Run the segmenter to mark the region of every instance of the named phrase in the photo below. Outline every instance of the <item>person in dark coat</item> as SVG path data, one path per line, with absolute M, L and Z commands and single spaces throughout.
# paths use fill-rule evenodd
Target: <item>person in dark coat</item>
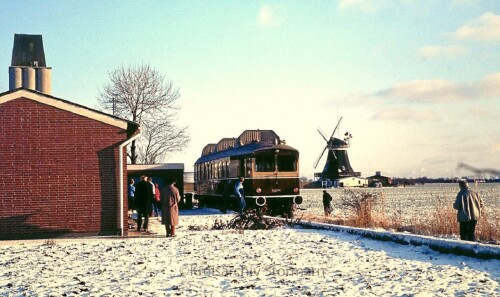
M 141 181 L 136 185 L 135 198 L 135 202 L 136 202 L 135 206 L 137 210 L 138 217 L 137 218 L 137 231 L 141 232 L 141 227 L 144 232 L 148 232 L 149 214 L 152 210 L 152 203 L 154 195 L 152 186 L 147 180 L 147 176 L 141 176 Z M 144 216 L 144 225 L 141 224 L 143 223 L 142 219 Z
M 181 199 L 178 189 L 175 186 L 176 180 L 171 178 L 166 181 L 166 185 L 160 191 L 160 197 L 162 212 L 162 224 L 165 225 L 166 237 L 175 237 L 175 226 L 178 225 L 178 204 Z
M 325 216 L 329 216 L 331 213 L 333 209 L 332 204 L 332 196 L 325 190 L 323 190 L 323 200 L 324 212 Z

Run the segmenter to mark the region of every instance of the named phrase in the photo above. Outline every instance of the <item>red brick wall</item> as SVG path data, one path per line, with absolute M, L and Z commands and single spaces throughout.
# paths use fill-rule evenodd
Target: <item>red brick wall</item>
M 118 145 L 126 139 L 126 131 L 116 127 L 27 99 L 22 98 L 0 104 L 0 190 L 0 239 L 48 237 L 78 233 L 83 234 L 117 234 L 119 230 L 119 174 Z M 127 207 L 125 198 L 124 205 L 124 219 Z M 126 164 L 126 153 L 124 149 L 124 164 Z

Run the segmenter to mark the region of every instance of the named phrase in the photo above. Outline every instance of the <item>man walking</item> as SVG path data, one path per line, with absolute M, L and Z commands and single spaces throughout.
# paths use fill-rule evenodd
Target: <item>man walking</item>
M 459 183 L 460 190 L 457 195 L 456 199 L 453 205 L 453 209 L 457 209 L 457 220 L 460 225 L 460 236 L 461 240 L 472 241 L 476 241 L 475 234 L 475 228 L 478 221 L 483 211 L 483 202 L 478 193 L 477 193 L 469 188 L 468 184 L 465 180 L 461 180 Z

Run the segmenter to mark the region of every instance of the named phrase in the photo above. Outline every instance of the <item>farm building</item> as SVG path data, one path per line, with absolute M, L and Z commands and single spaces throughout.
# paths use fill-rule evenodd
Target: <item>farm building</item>
M 0 184 L 0 239 L 37 238 L 46 238 L 65 235 L 106 235 L 117 234 L 126 235 L 127 201 L 123 196 L 126 191 L 126 145 L 139 135 L 139 131 L 136 123 L 119 118 L 58 98 L 33 90 L 19 88 L 0 94 L 0 170 L 2 177 Z
M 374 187 L 380 186 L 384 187 L 391 186 L 392 184 L 392 179 L 389 177 L 383 176 L 380 171 L 376 171 L 376 174 L 373 176 L 367 177 L 368 182 L 369 186 Z
M 338 187 L 367 187 L 368 183 L 366 179 L 357 177 L 343 177 L 345 178 L 341 178 L 333 180 L 333 187 L 337 188 Z

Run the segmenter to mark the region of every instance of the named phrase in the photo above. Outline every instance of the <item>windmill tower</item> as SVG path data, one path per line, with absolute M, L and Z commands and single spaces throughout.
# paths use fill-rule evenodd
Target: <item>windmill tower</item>
M 347 132 L 344 135 L 344 139 L 340 139 L 333 136 L 337 130 L 342 119 L 341 117 L 331 135 L 328 139 L 320 129 L 317 130 L 326 142 L 326 145 L 314 164 L 315 169 L 326 151 L 328 150 L 327 160 L 322 172 L 320 173 L 315 173 L 315 176 L 323 181 L 328 180 L 332 181 L 340 178 L 351 177 L 357 177 L 361 176 L 361 172 L 355 172 L 352 168 L 349 161 L 347 150 L 349 148 L 352 135 Z
M 16 34 L 15 33 L 12 54 L 11 66 L 9 68 L 9 90 L 14 90 L 18 88 L 23 88 L 35 90 L 47 94 L 51 95 L 51 67 L 47 67 L 45 57 L 42 38 L 42 35 Z

